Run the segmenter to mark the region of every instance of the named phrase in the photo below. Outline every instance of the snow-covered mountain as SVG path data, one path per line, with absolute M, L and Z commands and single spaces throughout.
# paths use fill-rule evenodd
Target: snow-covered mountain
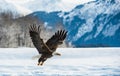
M 118 0 L 98 0 L 94 1 L 79 5 L 72 10 L 73 11 L 67 12 L 60 12 L 62 11 L 46 13 L 47 12 L 40 12 L 40 11 L 32 13 L 31 15 L 34 16 L 38 17 L 39 19 L 44 21 L 49 26 L 54 27 L 59 21 L 62 25 L 63 23 L 64 28 L 69 31 L 68 34 L 67 40 L 68 42 L 76 47 L 86 46 L 84 47 L 93 46 L 116 46 L 114 47 L 120 46 L 120 32 L 119 34 L 120 28 L 120 1 Z
M 31 13 L 31 10 L 24 8 L 26 7 L 18 6 L 20 5 L 10 3 L 4 0 L 0 0 L 0 12 L 12 12 L 14 14 L 26 15 Z
M 68 41 L 71 46 L 71 44 L 74 45 L 76 47 L 83 47 L 95 46 L 93 47 L 100 46 L 116 46 L 114 47 L 120 46 L 120 32 L 119 34 L 120 26 L 120 1 L 118 0 L 92 0 L 88 0 L 88 2 L 83 4 L 78 3 L 77 5 L 78 0 L 75 3 L 71 1 L 69 2 L 67 2 L 63 0 L 58 1 L 52 0 L 55 2 L 53 2 L 50 0 L 47 1 L 41 0 L 42 2 L 39 1 L 29 0 L 27 4 L 23 4 L 21 7 L 22 4 L 20 4 L 10 3 L 10 1 L 0 0 L 0 12 L 5 11 L 12 11 L 13 13 L 17 13 L 33 17 L 37 17 L 38 19 L 39 20 L 44 22 L 46 28 L 51 29 L 55 29 L 56 27 L 56 25 L 61 25 L 64 29 L 68 30 L 68 35 L 66 39 L 66 41 Z M 68 6 L 71 5 L 71 7 L 65 7 Z M 66 6 L 63 5 L 66 4 Z M 34 11 L 36 12 L 33 12 Z M 34 13 L 31 13 L 32 12 Z
M 120 36 L 119 32 L 120 28 L 120 2 L 117 0 L 99 0 L 97 1 L 91 2 L 84 5 L 77 6 L 77 7 L 67 14 L 62 16 L 63 18 L 63 22 L 65 25 L 66 29 L 71 30 L 73 30 L 69 32 L 69 38 L 68 38 L 71 43 L 76 45 L 77 46 L 92 46 L 90 45 L 97 46 L 120 46 Z

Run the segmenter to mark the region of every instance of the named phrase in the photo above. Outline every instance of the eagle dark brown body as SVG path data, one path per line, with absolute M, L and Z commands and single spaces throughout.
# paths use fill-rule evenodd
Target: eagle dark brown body
M 43 65 L 43 64 L 47 59 L 52 57 L 54 55 L 52 54 L 57 55 L 61 55 L 58 53 L 54 53 L 56 50 L 59 44 L 60 45 L 61 45 L 66 37 L 67 33 L 68 32 L 64 30 L 60 30 L 55 33 L 45 44 L 43 40 L 40 36 L 40 31 L 41 33 L 40 26 L 32 25 L 31 24 L 29 30 L 30 36 L 31 38 L 33 43 L 37 50 L 38 50 L 39 54 L 41 54 L 41 56 L 38 61 L 38 65 Z

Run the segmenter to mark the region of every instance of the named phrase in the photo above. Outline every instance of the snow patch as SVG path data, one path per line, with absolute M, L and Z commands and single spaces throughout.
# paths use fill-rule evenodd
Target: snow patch
M 62 56 L 60 57 L 57 56 L 47 60 L 43 66 L 37 66 L 37 60 L 31 60 L 32 56 L 38 55 L 38 53 L 35 48 L 0 48 L 0 76 L 67 76 L 65 75 L 74 76 L 80 76 L 78 75 L 86 76 L 84 75 L 91 76 L 110 76 L 108 75 L 115 76 L 115 75 L 118 76 L 120 75 L 120 54 L 120 48 L 58 48 L 57 51 L 58 52 L 62 54 Z

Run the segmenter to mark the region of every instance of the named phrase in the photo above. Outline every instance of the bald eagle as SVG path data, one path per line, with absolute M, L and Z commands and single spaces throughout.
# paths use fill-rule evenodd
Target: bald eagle
M 34 25 L 30 25 L 29 31 L 31 39 L 32 39 L 33 44 L 36 48 L 39 54 L 41 54 L 41 56 L 38 60 L 38 65 L 43 65 L 43 64 L 47 59 L 53 57 L 51 56 L 56 55 L 60 56 L 62 54 L 58 53 L 55 52 L 59 44 L 60 45 L 61 45 L 66 37 L 67 33 L 67 31 L 63 30 L 58 30 L 45 44 L 44 42 L 40 35 L 41 29 L 40 30 L 40 26 L 41 25 L 37 26 L 33 24 Z

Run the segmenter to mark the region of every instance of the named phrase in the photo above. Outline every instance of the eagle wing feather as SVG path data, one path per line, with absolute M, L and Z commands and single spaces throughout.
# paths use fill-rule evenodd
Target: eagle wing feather
M 68 32 L 64 30 L 60 30 L 56 32 L 46 43 L 47 46 L 54 52 L 58 46 L 59 45 L 59 41 L 60 42 L 64 43 L 63 42 L 66 37 L 67 33 Z
M 39 53 L 50 52 L 52 52 L 49 48 L 44 42 L 42 38 L 39 36 L 41 35 L 39 35 L 41 30 L 40 29 L 40 24 L 37 28 L 37 26 L 33 24 L 34 25 L 30 25 L 29 31 L 30 35 L 31 38 L 34 46 L 35 46 Z

